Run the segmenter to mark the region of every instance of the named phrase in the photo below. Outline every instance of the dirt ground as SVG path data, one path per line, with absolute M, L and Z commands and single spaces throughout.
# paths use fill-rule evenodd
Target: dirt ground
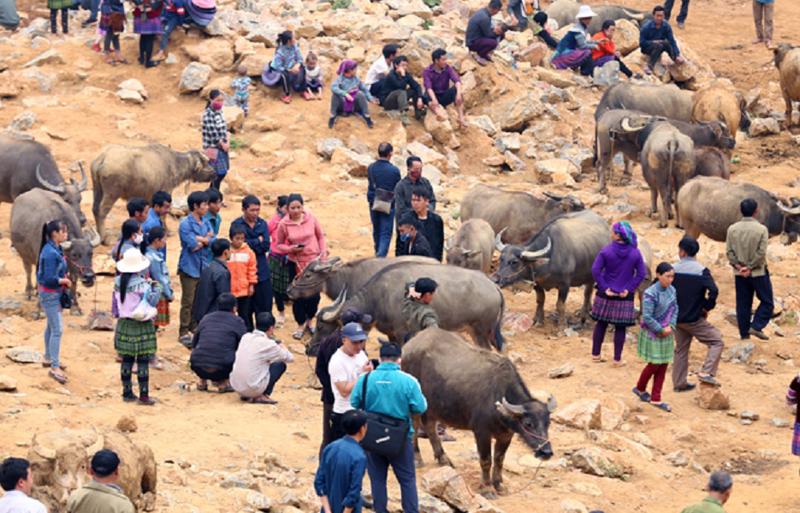
M 783 324 L 783 337 L 773 335 L 768 342 L 754 341 L 760 366 L 723 363 L 719 377 L 732 401 L 732 411 L 755 410 L 762 418 L 747 427 L 730 414 L 699 409 L 692 393 L 674 394 L 668 378 L 664 398 L 675 408 L 671 415 L 638 403 L 630 392 L 641 368 L 631 343 L 626 348 L 627 366 L 619 369 L 589 361 L 591 326 L 572 337 L 557 336 L 552 318 L 545 327 L 510 336 L 508 347 L 529 387 L 552 390 L 561 406 L 582 398 L 614 397 L 624 401 L 632 413 L 619 432 L 625 436 L 646 435 L 653 458 L 627 451 L 618 454 L 636 469 L 628 481 L 594 477 L 557 462 L 564 454 L 594 444 L 583 432 L 553 423 L 550 429 L 556 462 L 537 469 L 529 449 L 515 439 L 506 459 L 508 494 L 494 503 L 508 513 L 548 513 L 560 510 L 560 500 L 569 497 L 606 512 L 672 513 L 702 498 L 707 471 L 725 467 L 736 472 L 734 493 L 725 510 L 731 513 L 800 511 L 797 489 L 798 461 L 790 453 L 791 429 L 773 427 L 771 418 L 793 419 L 793 411 L 783 403 L 786 386 L 798 371 L 793 359 L 800 358 L 800 327 Z M 186 391 L 182 384 L 193 382 L 186 349 L 177 343 L 177 304 L 172 307 L 173 322 L 159 338 L 159 353 L 166 363 L 165 371 L 151 371 L 151 387 L 160 404 L 150 409 L 121 402 L 118 365 L 114 360 L 112 333 L 85 330 L 86 317 L 66 316 L 61 359 L 67 364 L 70 381 L 64 388 L 49 378 L 45 369 L 0 359 L 0 373 L 17 378 L 19 393 L 0 395 L 0 454 L 24 455 L 34 433 L 71 428 L 110 429 L 123 414 L 135 414 L 139 428 L 132 438 L 152 446 L 160 467 L 158 512 L 237 512 L 242 494 L 219 486 L 219 472 L 241 471 L 258 451 L 277 453 L 286 465 L 299 469 L 304 493 L 314 473 L 322 420 L 318 390 L 312 388 L 313 361 L 302 355 L 302 346 L 291 340 L 292 322 L 277 333 L 298 355 L 276 389 L 277 406 L 244 405 L 234 396 Z M 109 67 L 85 45 L 93 34 L 76 29 L 69 39 L 51 39 L 69 64 L 44 68 L 59 75 L 51 94 L 26 86 L 23 97 L 2 102 L 0 125 L 5 126 L 22 110 L 32 110 L 39 117 L 32 133 L 52 149 L 64 173 L 73 160 L 91 162 L 104 144 L 162 142 L 180 150 L 198 146 L 202 99 L 175 94 L 182 64 L 147 70 L 137 66 Z M 222 212 L 224 234 L 239 211 L 238 200 L 245 191 L 271 198 L 290 192 L 302 192 L 325 229 L 331 254 L 348 259 L 370 256 L 372 244 L 364 195 L 366 180 L 338 178 L 315 154 L 316 141 L 331 134 L 325 125 L 327 102 L 281 104 L 274 93 L 255 92 L 251 100 L 251 113 L 278 121 L 291 149 L 306 149 L 308 156 L 269 176 L 256 171 L 265 164 L 247 151 L 237 151 L 232 162 L 233 189 Z M 701 0 L 693 2 L 686 29 L 676 34 L 743 92 L 778 80 L 769 51 L 751 44 L 753 29 L 750 1 Z M 800 148 L 785 131 L 778 136 L 752 140 L 740 136 L 733 180 L 751 182 L 781 194 L 800 196 L 795 186 Z M 447 177 L 441 213 L 448 217 L 470 185 L 478 181 L 521 189 L 537 189 L 531 171 L 500 175 L 486 172 L 479 161 L 492 142 L 478 129 L 469 128 L 462 134 L 461 175 Z M 637 232 L 656 249 L 656 261 L 675 260 L 681 232 L 673 227 L 661 230 L 645 214 L 649 195 L 638 170 L 633 185 L 613 186 L 607 202 L 595 208 L 610 220 L 615 217 L 614 205 L 625 201 L 635 207 L 629 218 Z M 722 330 L 728 346 L 739 342 L 735 327 L 726 318 L 735 307 L 732 276 L 724 260 L 724 245 L 703 238 L 699 259 L 711 269 L 721 290 L 718 306 L 709 319 Z M 800 307 L 797 285 L 798 245 L 786 248 L 775 238 L 770 243 L 770 266 L 777 302 L 792 311 Z M 0 318 L 0 348 L 25 345 L 41 349 L 45 321 L 30 319 L 33 303 L 25 303 L 26 314 Z M 19 258 L 11 251 L 7 228 L 11 205 L 0 204 L 0 256 L 10 273 L 2 279 L 2 297 L 24 300 L 25 279 Z M 372 132 L 355 119 L 340 120 L 335 135 L 345 140 L 352 135 L 372 148 L 401 129 L 397 121 L 378 115 Z M 458 470 L 476 490 L 480 474 L 472 436 L 467 432 L 455 432 L 458 441 L 445 447 Z M 776 41 L 797 41 L 794 21 L 800 17 L 800 3 L 776 2 Z M 118 83 L 127 78 L 139 78 L 150 94 L 144 108 L 121 103 L 113 94 Z M 84 309 L 110 310 L 111 278 L 102 275 L 94 289 L 81 290 Z M 585 146 L 592 129 L 593 93 L 580 93 L 587 101 L 574 119 Z M 533 294 L 506 290 L 507 310 L 533 314 Z M 42 51 L 11 45 L 0 36 L 0 53 L 19 65 Z M 548 380 L 547 370 L 568 362 L 575 364 L 575 374 L 563 380 Z M 175 232 L 169 239 L 169 263 L 174 275 L 180 243 Z M 675 467 L 664 456 L 680 449 L 689 460 L 689 466 Z M 107 224 L 116 229 L 125 217 L 123 202 L 118 202 Z M 135 61 L 136 41 L 128 33 L 122 42 L 127 60 Z M 577 194 L 588 198 L 597 184 L 591 178 L 579 183 Z M 705 349 L 697 343 L 692 354 L 692 370 L 698 367 Z M 581 293 L 573 289 L 568 310 L 578 309 Z M 83 195 L 83 209 L 91 221 L 91 192 Z M 284 489 L 272 483 L 263 493 L 278 498 Z M 432 459 L 429 444 L 422 442 L 423 456 L 430 468 Z M 650 8 L 653 2 L 627 0 L 629 7 Z M 186 462 L 185 480 L 169 462 Z M 236 138 L 251 143 L 259 134 L 246 131 Z M 418 124 L 408 129 L 409 140 L 423 132 Z M 36 106 L 36 102 L 55 97 L 58 105 Z M 548 294 L 547 313 L 555 310 L 554 294 Z M 76 77 L 76 68 L 89 72 L 85 82 Z M 368 348 L 377 352 L 374 332 Z M 23 106 L 22 98 L 33 100 L 34 106 Z M 272 202 L 261 211 L 271 215 Z

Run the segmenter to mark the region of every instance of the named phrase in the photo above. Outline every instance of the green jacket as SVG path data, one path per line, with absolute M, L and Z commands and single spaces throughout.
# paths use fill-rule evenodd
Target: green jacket
M 726 240 L 727 258 L 732 266 L 743 265 L 751 269 L 751 277 L 765 276 L 767 270 L 766 255 L 769 235 L 766 227 L 752 217 L 743 217 L 742 220 L 730 226 L 727 231 Z
M 438 316 L 433 308 L 429 305 L 423 303 L 407 295 L 404 299 L 401 310 L 406 323 L 407 330 L 411 336 L 431 326 L 438 326 L 439 322 Z
M 111 486 L 99 483 L 95 481 L 92 481 L 71 494 L 68 500 L 67 507 L 67 513 L 135 513 L 135 509 L 129 498 L 116 488 Z
M 683 510 L 682 513 L 725 513 L 721 502 L 712 497 L 707 497 L 700 503 L 688 507 Z

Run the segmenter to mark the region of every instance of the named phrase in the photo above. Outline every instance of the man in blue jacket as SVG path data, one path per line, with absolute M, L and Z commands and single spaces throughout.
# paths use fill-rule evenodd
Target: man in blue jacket
M 395 209 L 393 197 L 396 185 L 401 179 L 400 170 L 390 162 L 393 152 L 393 146 L 387 142 L 382 142 L 378 148 L 378 159 L 368 167 L 368 184 L 367 199 L 370 209 L 370 216 L 373 229 L 373 238 L 375 257 L 386 257 L 391 241 L 395 213 Z M 389 202 L 391 206 L 388 212 L 374 210 L 376 194 L 384 199 L 393 198 Z
M 652 74 L 653 69 L 658 62 L 662 54 L 666 52 L 673 61 L 678 64 L 685 62 L 685 59 L 681 56 L 679 48 L 674 38 L 672 28 L 665 19 L 665 11 L 664 7 L 657 5 L 653 10 L 653 19 L 645 23 L 640 30 L 640 44 L 641 52 L 649 56 L 648 64 L 645 68 L 645 73 Z
M 321 513 L 360 513 L 362 506 L 361 494 L 363 477 L 365 472 L 366 460 L 365 452 L 358 443 L 366 436 L 367 429 L 366 416 L 362 411 L 352 410 L 343 414 L 342 425 L 346 436 L 328 445 L 322 453 L 314 484 L 315 490 L 321 501 Z
M 400 483 L 402 508 L 404 513 L 418 513 L 418 499 L 416 483 L 415 464 L 412 440 L 414 430 L 411 416 L 424 413 L 427 409 L 427 402 L 415 377 L 400 370 L 401 348 L 394 343 L 386 343 L 380 349 L 381 362 L 377 369 L 361 376 L 353 388 L 350 399 L 351 405 L 371 413 L 376 413 L 399 419 L 404 419 L 409 423 L 408 436 L 405 447 L 397 457 L 389 458 L 371 452 L 367 453 L 367 469 L 370 479 L 375 513 L 387 513 L 387 479 L 388 467 L 391 466 Z M 368 379 L 366 398 L 362 394 L 364 379 Z
M 209 264 L 210 246 L 215 239 L 212 228 L 203 217 L 208 209 L 208 194 L 203 191 L 195 191 L 189 195 L 187 201 L 190 212 L 179 224 L 179 231 L 181 246 L 181 251 L 178 266 L 178 273 L 181 285 L 181 295 L 179 339 L 182 344 L 188 347 L 191 342 L 191 336 L 190 331 L 196 326 L 192 318 L 192 311 L 196 292 L 202 271 Z

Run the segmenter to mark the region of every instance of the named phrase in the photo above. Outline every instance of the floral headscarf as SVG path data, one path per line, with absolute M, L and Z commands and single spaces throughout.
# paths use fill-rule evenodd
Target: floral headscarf
M 630 245 L 637 248 L 637 238 L 636 234 L 630 224 L 626 221 L 620 221 L 615 223 L 612 228 L 614 233 L 618 235 L 623 243 Z

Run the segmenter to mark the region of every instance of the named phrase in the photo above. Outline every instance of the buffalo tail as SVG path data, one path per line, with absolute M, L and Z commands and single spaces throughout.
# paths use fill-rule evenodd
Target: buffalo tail
M 501 305 L 499 314 L 495 324 L 494 333 L 494 344 L 498 352 L 502 352 L 504 347 L 504 338 L 502 334 L 502 320 L 504 316 L 505 301 L 502 293 L 498 287 L 498 292 L 500 295 L 501 301 Z

